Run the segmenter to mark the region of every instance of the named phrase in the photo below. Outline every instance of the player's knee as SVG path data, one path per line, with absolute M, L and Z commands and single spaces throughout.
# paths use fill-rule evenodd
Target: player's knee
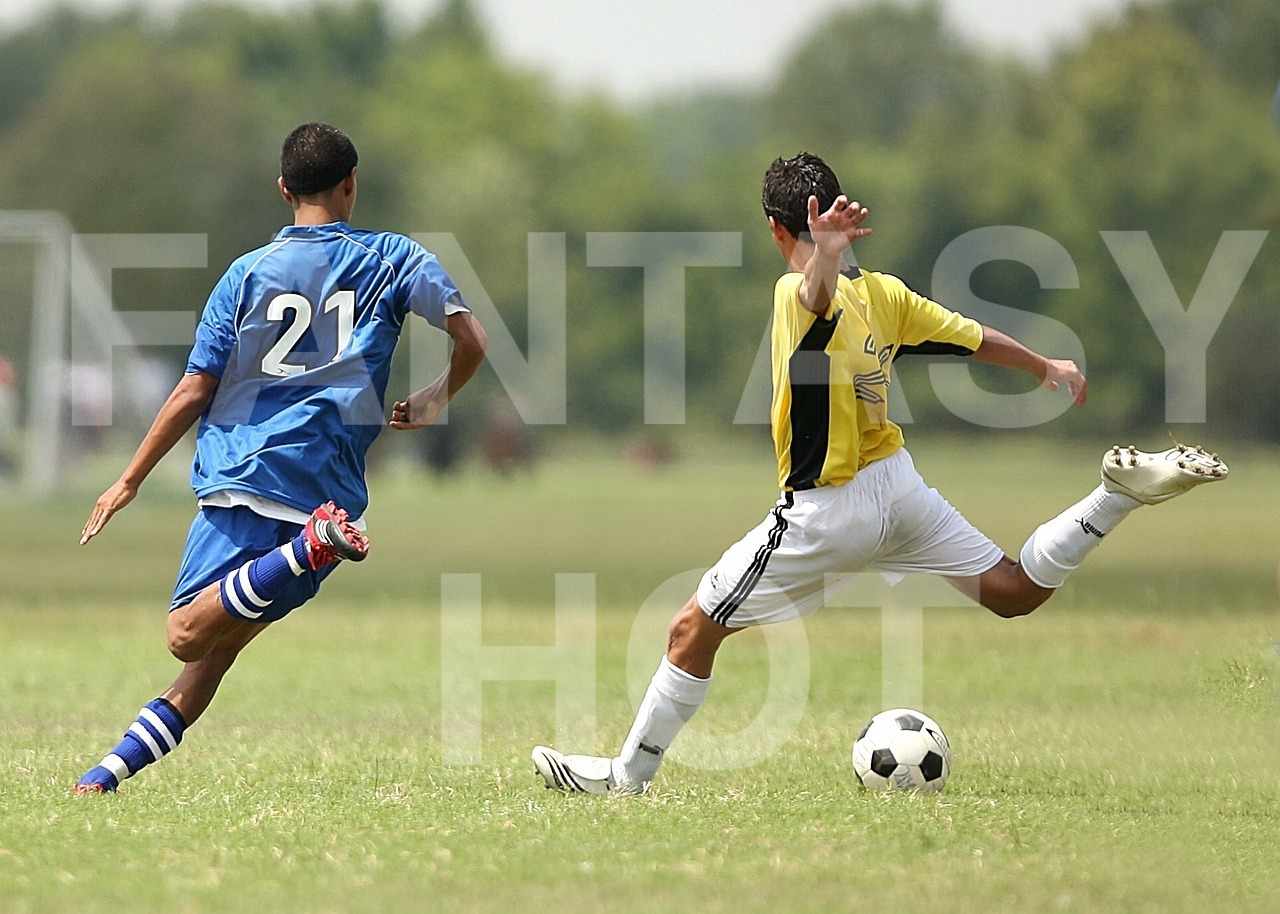
M 1030 614 L 1040 607 L 1052 595 L 1052 591 L 1036 587 L 1032 589 L 1020 590 L 987 596 L 982 599 L 982 605 L 1001 618 L 1010 619 L 1022 617 Z
M 167 642 L 170 653 L 177 659 L 185 663 L 194 662 L 203 658 L 206 652 L 206 648 L 188 619 L 181 613 L 171 613 L 167 624 Z
M 702 611 L 695 598 L 690 600 L 673 618 L 668 628 L 668 652 L 686 650 L 704 644 L 717 644 L 721 638 L 718 632 L 710 631 L 719 627 Z
M 688 605 L 687 605 L 673 617 L 668 627 L 668 651 L 679 649 L 688 645 L 693 639 L 697 622 L 697 617 L 693 616 Z M 694 612 L 700 612 L 695 605 Z

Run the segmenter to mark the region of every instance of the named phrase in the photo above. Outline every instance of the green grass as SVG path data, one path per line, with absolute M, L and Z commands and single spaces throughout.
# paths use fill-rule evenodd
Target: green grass
M 653 794 L 631 802 L 562 797 L 540 789 L 527 761 L 529 747 L 555 733 L 554 687 L 540 682 L 494 682 L 485 687 L 480 764 L 442 765 L 440 573 L 482 573 L 484 637 L 489 644 L 546 645 L 553 639 L 554 572 L 597 574 L 597 731 L 576 720 L 585 751 L 611 751 L 629 726 L 627 645 L 637 608 L 665 579 L 707 565 L 770 505 L 769 469 L 757 457 L 693 461 L 657 475 L 587 457 L 545 465 L 535 476 L 503 481 L 475 472 L 442 485 L 394 469 L 375 482 L 374 557 L 335 576 L 322 597 L 253 644 L 181 750 L 110 797 L 75 801 L 67 788 L 175 672 L 163 646 L 163 612 L 191 506 L 176 489 L 148 491 L 90 550 L 71 550 L 92 483 L 50 505 L 10 507 L 0 622 L 0 911 L 340 912 L 565 910 L 1092 912 L 1273 911 L 1280 893 L 1280 657 L 1271 513 L 1280 507 L 1280 472 L 1261 451 L 1232 455 L 1234 479 L 1217 493 L 1134 515 L 1051 605 L 1012 624 L 960 604 L 925 611 L 924 708 L 944 725 L 955 747 L 954 777 L 941 797 L 871 796 L 855 786 L 847 756 L 860 723 L 883 706 L 879 611 L 831 607 L 805 623 L 812 670 L 806 714 L 781 749 L 753 767 L 718 771 L 681 764 L 679 743 Z M 1012 551 L 1034 524 L 1084 492 L 1093 480 L 1094 448 L 1068 453 L 1033 443 L 1001 447 L 914 436 L 917 464 L 962 510 Z M 728 643 L 697 732 L 731 738 L 757 715 L 769 677 L 764 639 L 753 631 Z M 659 626 L 645 621 L 654 638 L 629 673 L 642 681 L 660 654 Z

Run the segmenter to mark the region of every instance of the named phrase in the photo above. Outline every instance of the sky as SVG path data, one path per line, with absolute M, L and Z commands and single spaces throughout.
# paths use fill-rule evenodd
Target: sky
M 500 47 L 519 60 L 551 72 L 557 81 L 570 88 L 602 90 L 625 99 L 639 99 L 692 84 L 753 84 L 767 78 L 795 41 L 816 27 L 824 15 L 838 8 L 857 4 L 856 0 L 545 0 L 476 0 Z M 960 30 L 982 42 L 1034 58 L 1081 33 L 1093 19 L 1115 14 L 1128 0 L 942 0 L 948 15 Z M 0 7 L 0 24 L 13 26 L 60 2 L 96 9 L 110 9 L 138 3 L 163 12 L 193 0 L 6 0 Z M 440 0 L 387 0 L 404 21 L 413 21 L 437 7 Z M 254 0 L 255 5 L 279 8 L 302 5 L 308 0 Z

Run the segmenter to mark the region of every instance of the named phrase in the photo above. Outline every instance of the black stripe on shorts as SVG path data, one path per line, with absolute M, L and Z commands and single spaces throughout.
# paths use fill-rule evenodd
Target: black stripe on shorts
M 722 625 L 726 625 L 731 617 L 741 604 L 751 593 L 765 571 L 771 555 L 779 546 L 788 526 L 788 522 L 781 512 L 794 506 L 794 492 L 787 491 L 772 511 L 774 523 L 764 544 L 760 546 L 748 568 L 731 591 L 714 609 L 710 614 L 712 620 Z

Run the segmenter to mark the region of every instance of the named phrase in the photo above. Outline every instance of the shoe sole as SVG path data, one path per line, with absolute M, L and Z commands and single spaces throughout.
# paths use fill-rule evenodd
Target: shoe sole
M 1185 478 L 1192 483 L 1187 487 L 1161 496 L 1152 496 L 1139 493 L 1109 474 L 1107 461 L 1115 456 L 1121 450 L 1120 446 L 1115 446 L 1105 455 L 1101 471 L 1101 477 L 1105 487 L 1110 491 L 1123 494 L 1147 505 L 1159 504 L 1184 494 L 1201 485 L 1226 479 L 1229 475 L 1229 467 L 1216 454 L 1210 455 L 1199 448 L 1187 448 L 1187 450 L 1198 450 L 1201 455 L 1211 457 L 1212 465 L 1206 470 L 1197 470 L 1191 471 L 1179 461 L 1179 468 L 1189 473 Z M 1135 449 L 1127 445 L 1127 449 Z

